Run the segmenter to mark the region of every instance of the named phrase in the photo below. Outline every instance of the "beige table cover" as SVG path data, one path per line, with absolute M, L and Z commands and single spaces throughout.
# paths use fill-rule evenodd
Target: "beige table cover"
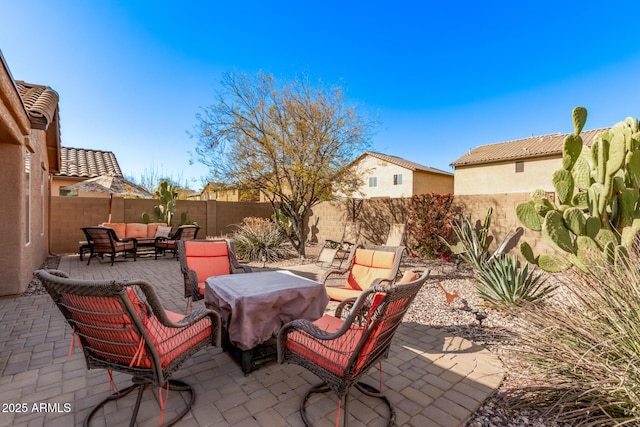
M 223 326 L 227 329 L 231 343 L 242 350 L 249 350 L 266 341 L 277 333 L 285 323 L 297 319 L 316 320 L 322 316 L 329 301 L 325 288 L 322 284 L 286 271 L 273 271 L 215 276 L 206 279 L 205 300 L 207 306 L 219 312 Z

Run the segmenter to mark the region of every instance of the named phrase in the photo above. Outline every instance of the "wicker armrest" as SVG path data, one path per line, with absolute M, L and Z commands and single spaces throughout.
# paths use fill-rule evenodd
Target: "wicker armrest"
M 249 273 L 253 272 L 252 268 L 250 266 L 244 265 L 239 265 L 235 266 L 232 266 L 232 272 L 233 274 L 242 273 Z
M 349 273 L 349 269 L 342 269 L 338 270 L 330 270 L 324 273 L 320 281 L 322 283 L 326 285 L 327 282 L 340 280 L 342 283 L 346 279 Z

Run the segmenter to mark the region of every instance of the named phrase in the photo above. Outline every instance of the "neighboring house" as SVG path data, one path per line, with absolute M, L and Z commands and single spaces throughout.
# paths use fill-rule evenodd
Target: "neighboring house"
M 221 183 L 208 182 L 204 187 L 201 192 L 187 196 L 189 200 L 205 200 L 228 201 L 261 201 L 260 195 L 258 190 L 251 190 L 234 188 L 220 184 Z
M 491 232 L 494 238 L 492 245 L 493 249 L 509 236 L 517 235 L 510 248 L 518 246 L 520 238 L 528 242 L 533 248 L 535 253 L 552 253 L 553 251 L 540 234 L 523 228 L 516 216 L 516 205 L 529 200 L 532 191 L 539 189 L 544 190 L 551 201 L 555 201 L 555 190 L 552 183 L 552 174 L 562 166 L 562 145 L 567 134 L 558 133 L 481 146 L 476 148 L 451 163 L 455 171 L 454 201 L 463 211 L 465 216 L 469 216 L 475 221 L 485 218 L 488 208 L 493 208 Z M 606 129 L 582 131 L 581 136 L 586 146 L 591 146 L 595 136 Z
M 14 80 L 0 51 L 0 181 L 0 199 L 5 207 L 0 225 L 2 240 L 0 247 L 0 296 L 20 294 L 26 290 L 32 278 L 32 274 L 46 259 L 49 253 L 49 238 L 50 174 L 58 172 L 60 163 L 59 95 L 49 87 Z
M 116 176 L 123 176 L 115 155 L 109 151 L 105 151 L 77 148 L 61 147 L 61 161 L 59 173 L 53 175 L 52 180 L 52 195 L 59 196 L 104 197 L 109 197 L 109 193 L 89 192 L 76 192 L 70 193 L 62 188 L 85 180 L 110 173 Z
M 551 179 L 553 172 L 561 167 L 562 147 L 566 134 L 553 134 L 481 146 L 474 149 L 450 164 L 455 169 L 454 196 L 530 192 L 537 189 L 541 189 L 550 192 L 554 191 Z M 585 145 L 590 146 L 595 136 L 607 129 L 582 131 L 581 136 Z
M 448 194 L 453 192 L 454 186 L 454 174 L 412 162 L 399 157 L 368 151 L 353 160 L 359 171 L 358 175 L 364 180 L 356 192 L 354 197 L 369 198 L 383 197 L 398 198 L 404 198 L 419 194 L 435 193 L 440 194 Z

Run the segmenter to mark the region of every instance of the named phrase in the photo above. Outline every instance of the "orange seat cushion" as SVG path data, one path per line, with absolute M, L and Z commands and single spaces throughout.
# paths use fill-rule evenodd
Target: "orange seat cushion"
M 353 326 L 337 339 L 331 340 L 320 340 L 313 338 L 301 331 L 295 331 L 288 335 L 286 345 L 289 350 L 311 361 L 315 364 L 339 376 L 344 374 L 348 362 L 353 352 L 363 333 L 363 329 L 358 327 Z M 343 321 L 332 316 L 326 315 L 312 323 L 318 327 L 331 333 L 336 332 L 342 325 Z
M 354 261 L 347 280 L 347 285 L 353 289 L 358 290 L 363 290 L 368 288 L 375 279 L 382 278 L 392 278 L 393 268 L 395 256 L 395 252 L 380 251 L 358 248 L 355 253 Z
M 338 301 L 343 301 L 349 298 L 356 298 L 360 295 L 362 291 L 353 289 L 348 287 L 344 287 L 326 286 L 326 291 L 331 300 Z

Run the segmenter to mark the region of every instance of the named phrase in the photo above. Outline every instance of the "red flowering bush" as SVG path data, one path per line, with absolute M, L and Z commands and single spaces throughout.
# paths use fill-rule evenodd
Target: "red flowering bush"
M 445 243 L 440 240 L 438 235 L 448 241 L 453 232 L 452 221 L 454 217 L 453 194 L 439 195 L 432 193 L 431 194 L 415 195 L 412 197 L 408 215 L 408 233 L 415 245 L 413 250 L 422 256 L 431 257 L 438 257 L 450 255 L 449 249 Z

